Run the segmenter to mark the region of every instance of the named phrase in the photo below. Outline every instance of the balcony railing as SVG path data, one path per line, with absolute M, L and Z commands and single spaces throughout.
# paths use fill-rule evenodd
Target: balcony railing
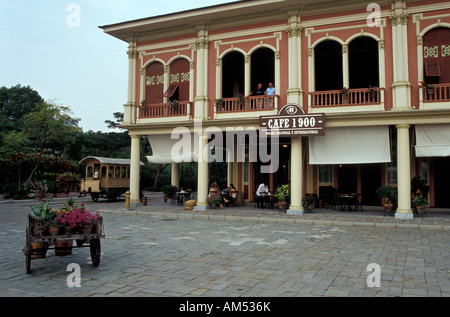
M 171 103 L 163 103 L 146 105 L 142 106 L 138 106 L 139 110 L 139 118 L 143 119 L 148 118 L 171 117 L 183 116 L 187 116 L 191 114 L 191 107 L 190 102 L 178 102 L 177 104 Z
M 323 91 L 313 92 L 309 93 L 310 97 L 310 105 L 312 108 L 333 107 L 355 105 L 359 105 L 380 104 L 384 102 L 383 98 L 384 98 L 383 94 L 384 88 L 374 88 L 372 92 L 368 92 L 368 89 L 349 89 L 347 94 L 341 93 L 343 92 L 339 90 Z
M 439 84 L 433 85 L 432 84 L 433 88 L 427 89 L 427 88 L 423 86 L 419 87 L 422 89 L 423 102 L 446 102 L 450 101 L 450 83 L 446 83 L 448 84 Z
M 278 109 L 278 95 L 271 95 L 269 96 L 262 96 L 244 97 L 222 98 L 224 99 L 215 100 L 214 104 L 215 106 L 215 113 L 230 113 L 250 111 L 256 111 L 273 110 Z

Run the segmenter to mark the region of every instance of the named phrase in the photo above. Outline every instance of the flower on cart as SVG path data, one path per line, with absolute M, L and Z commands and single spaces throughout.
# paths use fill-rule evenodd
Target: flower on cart
M 85 207 L 82 202 L 81 207 L 74 205 L 70 208 L 63 208 L 55 211 L 56 215 L 55 221 L 58 225 L 65 226 L 69 226 L 73 228 L 79 228 L 86 224 L 92 224 L 99 220 L 99 213 L 94 214 L 90 213 Z
M 345 87 L 344 88 L 340 90 L 340 94 L 343 95 L 348 95 L 349 93 L 349 89 Z

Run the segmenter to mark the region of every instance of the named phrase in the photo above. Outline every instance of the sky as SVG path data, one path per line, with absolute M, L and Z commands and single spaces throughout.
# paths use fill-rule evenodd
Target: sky
M 104 120 L 114 120 L 113 112 L 123 112 L 123 106 L 127 101 L 128 57 L 126 53 L 128 44 L 105 33 L 98 27 L 122 22 L 219 4 L 235 2 L 237 0 L 197 0 L 193 1 L 179 0 L 37 0 L 0 0 L 0 86 L 12 87 L 17 85 L 28 86 L 37 91 L 43 99 L 68 107 L 72 110 L 72 116 L 81 119 L 79 125 L 85 131 L 98 131 L 109 132 Z

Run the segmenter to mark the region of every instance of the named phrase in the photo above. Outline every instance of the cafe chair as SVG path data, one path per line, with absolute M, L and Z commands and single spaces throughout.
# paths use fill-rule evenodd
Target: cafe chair
M 238 191 L 232 191 L 231 193 L 230 191 L 230 196 L 232 199 L 232 205 L 237 206 L 238 206 Z

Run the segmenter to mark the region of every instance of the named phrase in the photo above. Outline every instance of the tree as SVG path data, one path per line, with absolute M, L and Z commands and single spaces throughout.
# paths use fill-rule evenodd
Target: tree
M 106 120 L 104 121 L 109 129 L 114 129 L 119 128 L 117 129 L 122 129 L 120 126 L 124 119 L 124 113 L 122 112 L 117 112 L 113 113 L 113 115 L 116 121 Z
M 25 187 L 27 187 L 33 177 L 34 174 L 39 167 L 40 161 L 45 148 L 49 147 L 54 149 L 57 148 L 63 149 L 66 143 L 71 143 L 75 141 L 75 132 L 82 130 L 78 127 L 79 119 L 73 118 L 70 115 L 71 111 L 68 107 L 56 105 L 50 102 L 43 102 L 36 105 L 34 111 L 28 114 L 23 117 L 27 133 L 30 139 L 36 142 L 39 148 L 38 155 L 35 166 L 28 177 L 25 183 Z

